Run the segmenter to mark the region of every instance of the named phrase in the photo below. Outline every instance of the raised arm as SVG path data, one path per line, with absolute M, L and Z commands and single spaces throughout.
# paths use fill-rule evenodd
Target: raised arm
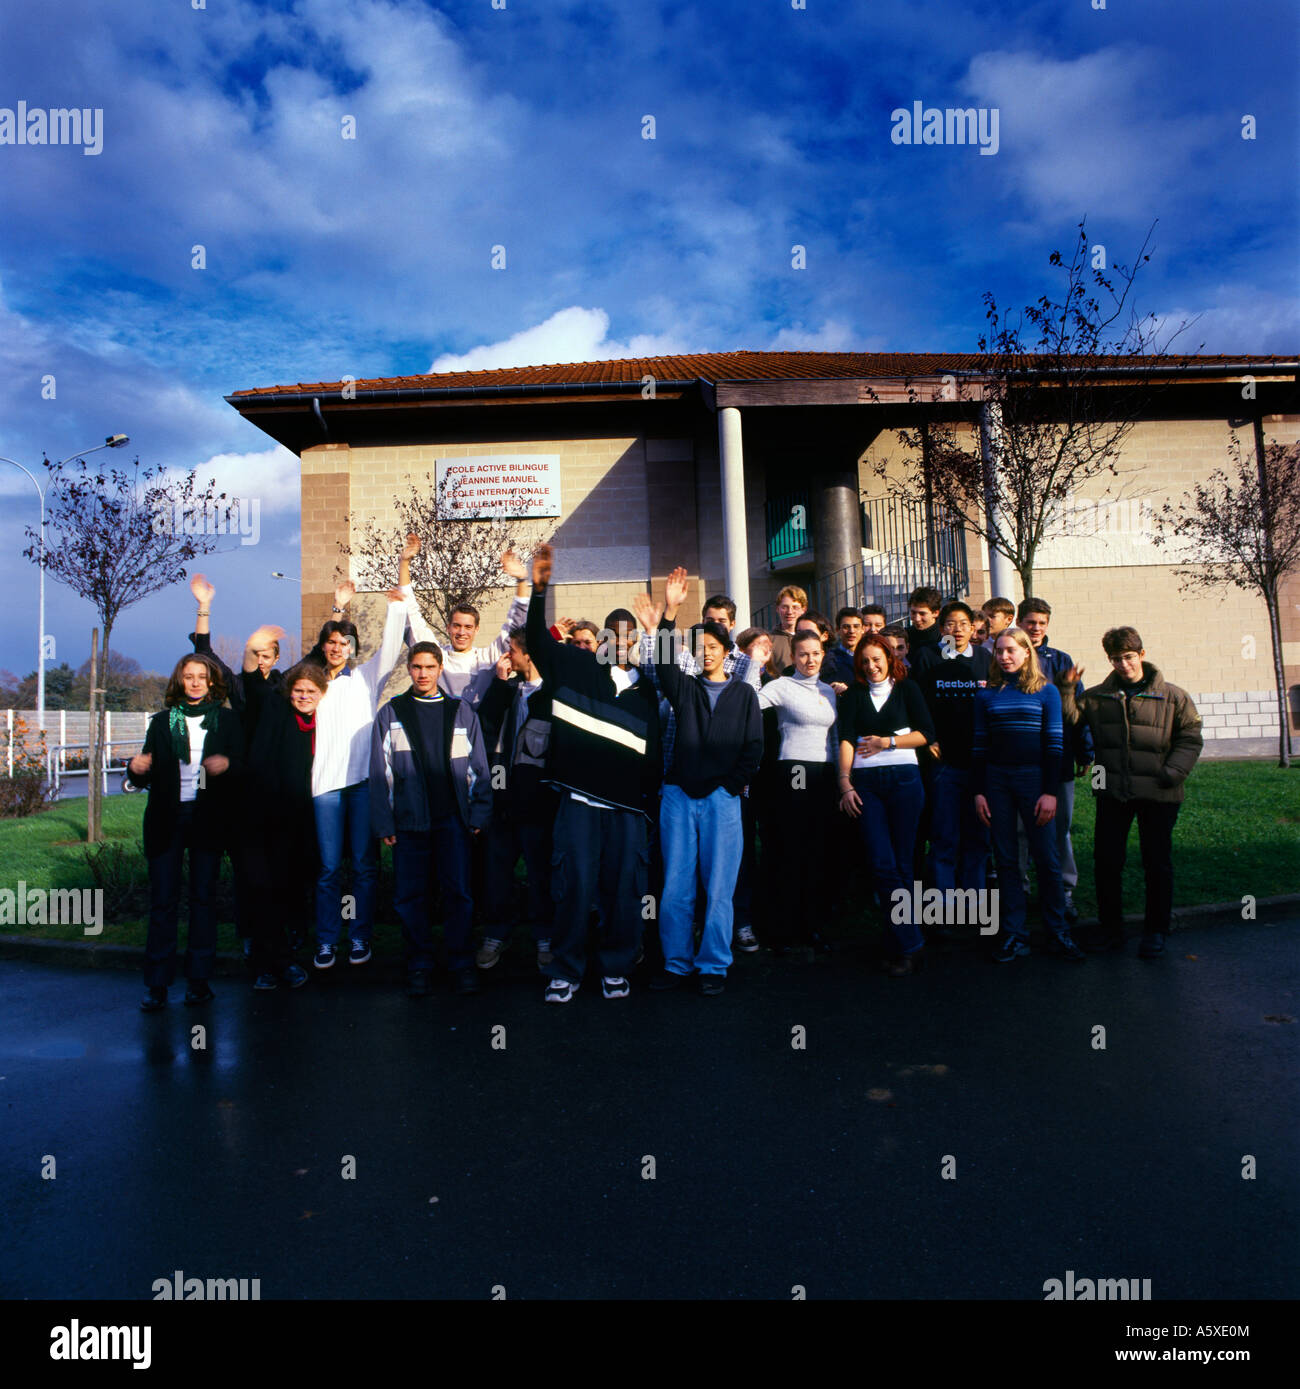
M 355 673 L 365 680 L 374 701 L 378 695 L 394 669 L 405 647 L 405 633 L 409 618 L 407 595 L 395 587 L 388 592 L 388 606 L 379 649 L 363 664 L 357 668 Z
M 194 631 L 196 636 L 206 637 L 210 632 L 210 616 L 211 602 L 216 590 L 203 574 L 196 573 L 190 580 L 190 589 L 197 602 L 197 610 Z M 195 641 L 195 651 L 210 650 L 210 641 L 201 646 Z

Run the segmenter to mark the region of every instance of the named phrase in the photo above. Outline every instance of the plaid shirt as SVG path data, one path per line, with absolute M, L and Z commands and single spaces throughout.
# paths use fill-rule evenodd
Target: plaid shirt
M 643 633 L 639 643 L 638 656 L 639 669 L 646 673 L 659 697 L 664 766 L 665 775 L 671 767 L 675 745 L 676 717 L 661 688 L 653 659 L 655 634 Z M 733 646 L 724 659 L 723 672 L 731 679 L 743 681 L 757 691 L 761 689 L 761 667 L 752 662 L 750 657 Z M 678 648 L 675 664 L 685 673 L 692 676 L 700 674 L 701 668 L 693 653 L 683 645 Z M 660 632 L 676 632 L 676 628 L 659 628 Z

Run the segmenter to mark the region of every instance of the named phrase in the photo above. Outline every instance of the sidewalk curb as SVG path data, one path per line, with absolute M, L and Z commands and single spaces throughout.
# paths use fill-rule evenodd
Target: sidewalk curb
M 138 947 L 91 942 L 48 940 L 21 935 L 0 935 L 0 959 L 30 960 L 49 965 L 65 965 L 70 967 L 141 970 L 145 961 L 144 951 Z M 1242 904 L 1239 900 L 1175 908 L 1172 914 L 1172 931 L 1208 925 L 1232 925 L 1242 923 Z M 1300 907 L 1300 892 L 1256 899 L 1256 922 L 1285 918 Z M 375 959 L 359 969 L 364 980 L 396 984 L 404 982 L 405 974 L 401 959 Z M 240 955 L 218 954 L 214 960 L 213 977 L 248 977 L 248 968 Z M 1126 926 L 1142 926 L 1143 918 L 1141 912 L 1124 916 Z M 1081 920 L 1074 929 L 1097 925 L 1096 918 Z M 344 959 L 334 966 L 345 974 L 353 972 Z M 322 972 L 308 968 L 313 977 Z

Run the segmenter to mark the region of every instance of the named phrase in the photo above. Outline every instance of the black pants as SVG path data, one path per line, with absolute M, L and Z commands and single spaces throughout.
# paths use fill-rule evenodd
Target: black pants
M 807 940 L 823 926 L 828 908 L 826 863 L 836 861 L 822 857 L 822 846 L 830 847 L 832 835 L 842 830 L 834 821 L 847 819 L 836 812 L 837 769 L 833 763 L 778 762 L 768 785 L 766 832 L 763 837 L 764 857 L 771 870 L 764 880 L 771 885 L 773 905 L 767 939 L 772 946 L 790 946 L 799 938 Z M 806 858 L 796 851 L 799 845 L 810 845 L 812 851 Z
M 223 849 L 197 846 L 194 842 L 194 802 L 183 802 L 179 804 L 169 843 L 160 853 L 148 859 L 150 883 L 150 911 L 146 944 L 145 983 L 148 988 L 165 988 L 175 979 L 182 869 L 185 852 L 189 852 L 189 901 L 187 946 L 184 969 L 187 980 L 209 979 L 215 955 L 217 931 L 215 893 Z
M 1101 933 L 1120 936 L 1123 932 L 1122 874 L 1126 859 L 1128 834 L 1135 817 L 1138 823 L 1139 840 L 1146 890 L 1144 933 L 1165 935 L 1169 930 L 1172 902 L 1172 833 L 1181 803 L 1135 799 L 1123 802 L 1104 795 L 1097 797 L 1094 843 L 1094 873 Z
M 485 902 L 482 917 L 485 937 L 506 942 L 520 914 L 520 904 L 515 869 L 521 854 L 524 859 L 527 877 L 522 916 L 529 928 L 534 942 L 550 939 L 553 910 L 550 889 L 550 865 L 552 849 L 552 822 L 503 817 L 495 819 L 484 834 Z
M 246 906 L 251 939 L 251 966 L 254 974 L 271 973 L 279 976 L 293 959 L 291 936 L 300 940 L 311 932 L 315 916 L 315 895 L 319 869 L 316 847 L 314 818 L 310 806 L 296 810 L 285 807 L 283 820 L 274 825 L 263 825 L 244 839 L 240 852 L 246 886 Z
M 604 977 L 624 977 L 630 973 L 640 945 L 642 916 L 647 894 L 648 860 L 645 816 L 629 810 L 596 808 L 565 795 L 556 818 L 553 835 L 551 885 L 554 914 L 552 930 L 552 977 L 580 984 L 586 968 L 590 907 L 597 900 L 601 922 L 597 948 L 600 971 Z

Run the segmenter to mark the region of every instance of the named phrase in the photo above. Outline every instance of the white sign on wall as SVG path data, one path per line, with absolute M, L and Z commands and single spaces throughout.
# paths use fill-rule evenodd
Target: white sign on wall
M 557 517 L 562 514 L 561 499 L 560 459 L 558 455 L 525 454 L 521 455 L 488 455 L 436 460 L 436 479 L 440 515 L 448 517 L 517 518 Z

